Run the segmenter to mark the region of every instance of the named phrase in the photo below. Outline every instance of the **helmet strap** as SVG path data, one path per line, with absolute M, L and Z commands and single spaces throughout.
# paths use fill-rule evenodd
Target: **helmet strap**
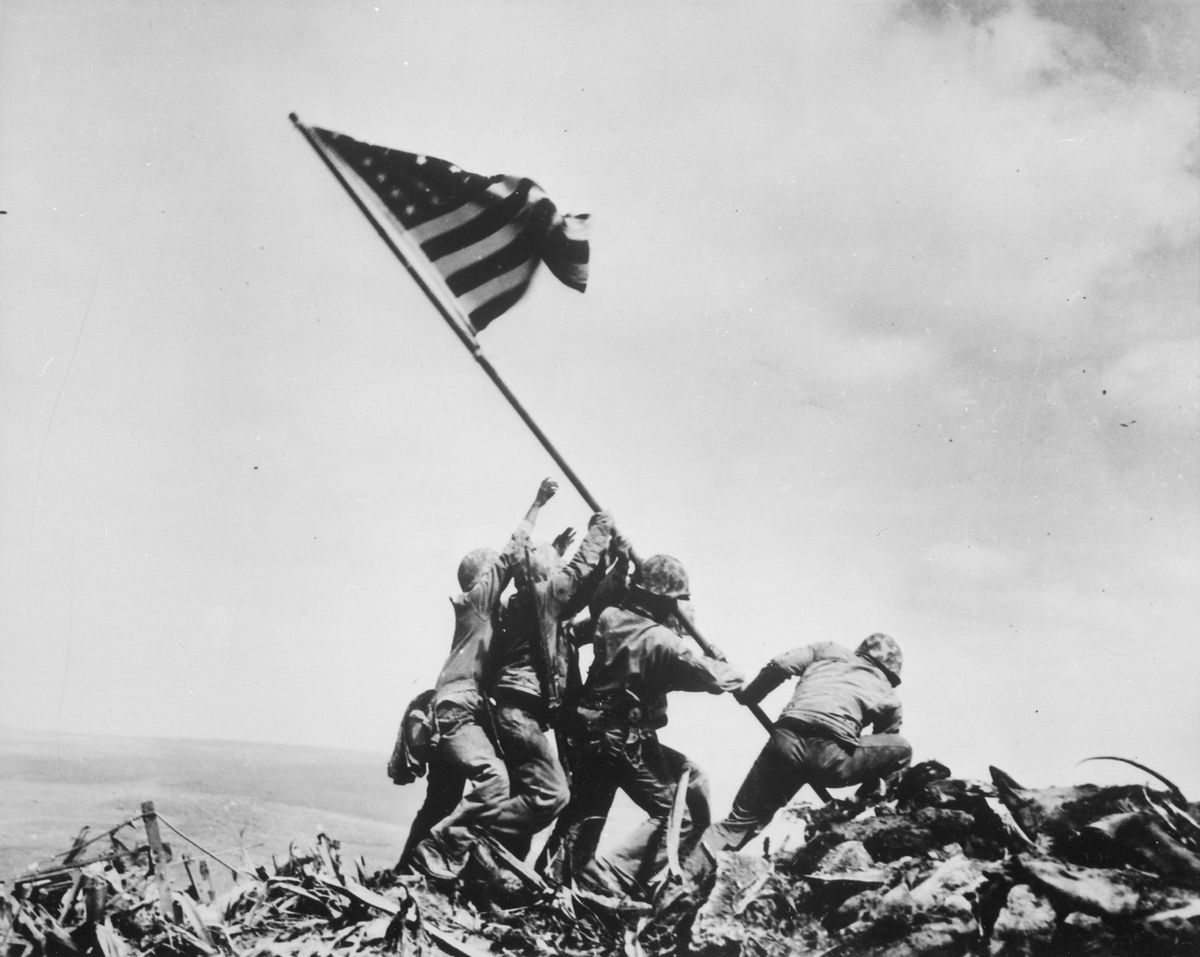
M 657 595 L 636 584 L 631 584 L 628 589 L 627 596 L 624 605 L 628 610 L 641 613 L 659 623 L 663 623 L 676 612 L 677 604 L 675 597 Z
M 898 676 L 870 653 L 863 651 L 858 651 L 857 654 L 869 662 L 883 673 L 893 687 L 897 686 L 901 683 Z

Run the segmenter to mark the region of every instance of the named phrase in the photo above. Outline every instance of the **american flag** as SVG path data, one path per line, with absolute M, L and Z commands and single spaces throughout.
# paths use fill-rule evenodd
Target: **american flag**
M 455 300 L 474 331 L 480 331 L 517 302 L 528 289 L 539 261 L 544 263 L 561 282 L 583 293 L 586 287 L 589 252 L 586 215 L 560 214 L 541 188 L 530 179 L 501 175 L 488 177 L 469 172 L 443 159 L 367 144 L 333 131 L 311 128 L 321 145 L 336 160 L 344 175 L 369 189 L 409 247 L 418 249 L 434 272 L 415 264 L 432 283 Z

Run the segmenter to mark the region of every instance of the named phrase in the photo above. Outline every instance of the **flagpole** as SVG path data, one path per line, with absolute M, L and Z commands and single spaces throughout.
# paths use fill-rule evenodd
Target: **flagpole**
M 433 290 L 385 228 L 331 160 L 309 128 L 299 121 L 297 113 L 289 113 L 290 119 L 394 255 L 404 266 L 447 324 L 544 448 L 585 502 L 595 512 L 601 511 L 601 506 L 510 389 L 483 353 L 477 341 L 464 328 L 465 322 L 456 318 L 451 310 Z M 708 657 L 719 657 L 714 646 L 707 641 L 687 615 L 680 610 L 678 618 L 685 629 Z M 747 708 L 760 724 L 769 732 L 773 730 L 773 724 L 759 705 L 749 704 Z M 630 554 L 636 565 L 638 561 L 636 554 Z
M 466 320 L 457 318 L 441 297 L 437 295 L 385 228 L 327 155 L 308 127 L 301 123 L 294 112 L 288 117 L 309 143 L 394 255 L 398 259 L 435 307 L 440 315 L 547 452 L 593 512 L 602 510 L 598 502 L 507 385 L 483 353 L 477 341 L 465 330 Z

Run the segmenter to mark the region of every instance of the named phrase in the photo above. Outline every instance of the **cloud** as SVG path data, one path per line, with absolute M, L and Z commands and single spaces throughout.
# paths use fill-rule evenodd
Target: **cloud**
M 904 20 L 880 34 L 881 46 L 868 74 L 851 75 L 831 66 L 839 87 L 828 99 L 811 90 L 798 119 L 817 134 L 797 153 L 798 168 L 776 218 L 780 235 L 797 237 L 798 254 L 784 265 L 794 286 L 834 311 L 858 331 L 902 333 L 933 329 L 952 350 L 956 342 L 978 359 L 1027 362 L 1030 343 L 1044 343 L 1058 353 L 1072 352 L 1112 333 L 1102 327 L 1115 319 L 1104 307 L 1138 277 L 1130 266 L 1154 252 L 1187 249 L 1196 241 L 1200 194 L 1189 167 L 1198 131 L 1194 95 L 1166 84 L 1129 84 L 1096 67 L 1102 43 L 1090 32 L 1039 17 L 1025 5 L 989 5 L 977 21 L 951 6 L 937 26 Z M 824 149 L 825 143 L 854 144 L 847 152 Z M 804 244 L 801 234 L 820 238 Z

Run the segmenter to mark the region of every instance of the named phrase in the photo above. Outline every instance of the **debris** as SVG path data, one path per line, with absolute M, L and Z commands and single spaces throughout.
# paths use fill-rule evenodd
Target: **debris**
M 991 784 L 954 779 L 943 765 L 928 761 L 904 772 L 869 803 L 837 800 L 823 807 L 791 806 L 786 813 L 804 818 L 806 842 L 798 851 L 774 855 L 767 861 L 741 854 L 721 854 L 716 888 L 693 928 L 690 953 L 706 957 L 776 957 L 804 953 L 832 957 L 904 957 L 923 954 L 1019 957 L 1066 954 L 1138 957 L 1200 953 L 1200 887 L 1191 865 L 1200 853 L 1200 830 L 1194 826 L 1195 811 L 1169 783 L 1165 792 L 1137 786 L 1025 789 L 1004 772 L 993 768 Z
M 1009 890 L 1004 908 L 998 916 L 992 930 L 989 947 L 989 957 L 1029 957 L 1037 953 L 1047 953 L 1055 930 L 1057 920 L 1055 911 L 1048 899 L 1034 891 L 1027 884 L 1016 884 Z
M 337 841 L 321 833 L 310 851 L 294 847 L 269 867 L 237 869 L 229 890 L 214 896 L 192 861 L 175 860 L 166 846 L 153 857 L 147 840 L 118 841 L 115 830 L 82 832 L 65 855 L 12 883 L 11 894 L 0 893 L 0 957 L 82 953 L 99 957 L 348 957 L 361 951 L 413 957 L 503 955 L 765 957 L 805 954 L 839 957 L 1104 955 L 1111 957 L 1200 954 L 1200 836 L 1195 810 L 1177 791 L 1130 787 L 1025 788 L 997 769 L 990 784 L 955 779 L 943 765 L 928 761 L 889 781 L 885 792 L 819 806 L 793 805 L 784 812 L 801 844 L 781 840 L 775 853 L 717 855 L 713 887 L 696 888 L 687 860 L 665 870 L 652 900 L 609 897 L 549 882 L 491 839 L 476 842 L 472 866 L 450 897 L 421 878 L 366 872 L 363 864 L 342 862 Z M 158 875 L 174 879 L 170 909 L 158 905 Z M 157 823 L 195 844 L 158 814 Z

